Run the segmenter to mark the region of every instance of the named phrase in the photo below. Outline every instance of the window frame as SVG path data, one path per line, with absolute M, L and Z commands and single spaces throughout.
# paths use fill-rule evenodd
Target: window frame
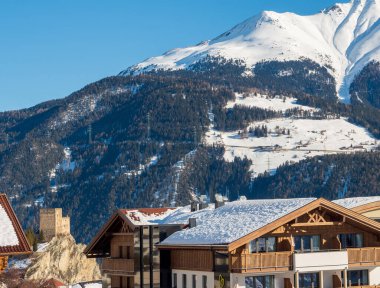
M 248 249 L 250 254 L 256 253 L 260 253 L 277 252 L 277 237 L 273 236 L 268 236 L 266 237 L 261 237 L 251 240 L 248 244 Z M 264 244 L 265 246 L 264 251 L 259 251 L 260 240 L 261 241 L 264 240 Z M 269 250 L 269 244 L 270 240 L 268 239 L 272 239 L 274 240 L 273 245 L 273 250 Z M 255 248 L 253 251 L 252 247 L 256 247 Z M 255 243 L 254 244 L 254 245 L 251 244 Z
M 173 288 L 177 288 L 178 286 L 178 282 L 176 281 L 178 281 L 177 277 L 177 273 L 173 273 L 173 281 L 172 286 Z
M 182 274 L 182 288 L 187 288 L 187 275 L 186 274 Z
M 314 234 L 312 235 L 298 235 L 294 236 L 294 251 L 300 253 L 317 252 L 321 250 L 321 236 L 318 234 Z M 305 238 L 308 238 L 308 247 L 310 247 L 309 249 L 305 249 Z M 296 240 L 299 239 L 300 239 L 300 245 L 301 245 L 300 249 L 297 249 L 296 245 L 298 241 Z M 317 238 L 318 236 L 318 246 L 315 246 L 314 239 Z M 317 248 L 317 249 L 314 248 L 318 247 Z
M 365 286 L 369 286 L 369 270 L 367 269 L 363 269 L 361 270 L 348 270 L 347 273 L 347 282 L 349 286 Z M 357 272 L 361 273 L 360 274 L 360 277 L 358 282 L 354 283 L 352 283 L 352 280 L 350 278 L 352 277 L 351 274 Z M 362 279 L 365 278 L 366 281 L 362 282 L 360 280 Z M 367 273 L 366 274 L 364 278 L 363 275 L 364 275 L 363 272 Z M 345 275 L 342 275 L 342 279 L 344 276 Z M 360 285 L 359 284 L 360 282 Z
M 275 288 L 275 276 L 273 275 L 263 275 L 259 276 L 246 276 L 244 280 L 245 280 L 245 287 L 248 288 L 258 288 L 256 284 L 257 284 L 257 280 L 256 279 L 260 279 L 261 277 L 261 281 L 259 280 L 259 281 L 262 285 L 263 283 L 262 288 Z M 252 284 L 252 285 L 247 286 L 247 280 L 250 279 Z
M 192 275 L 192 288 L 196 288 L 197 284 L 196 286 L 197 282 L 197 275 L 193 274 Z
M 342 233 L 338 235 L 338 236 L 341 247 L 341 249 L 354 248 L 362 248 L 364 245 L 364 233 Z M 347 245 L 347 240 L 349 236 L 351 236 L 354 244 L 351 246 Z M 358 240 L 357 236 L 360 236 L 360 245 L 358 245 Z M 346 241 L 341 241 L 344 239 Z
M 202 288 L 207 288 L 208 280 L 208 279 L 207 275 L 202 275 Z
M 316 279 L 317 285 L 315 285 L 314 288 L 319 288 L 320 286 L 320 272 L 309 272 L 305 273 L 300 273 L 298 276 L 298 287 L 301 288 L 310 288 L 314 286 L 311 285 L 313 282 L 310 283 L 310 286 L 304 286 L 303 283 L 305 279 L 304 277 L 307 275 L 311 275 L 316 276 Z

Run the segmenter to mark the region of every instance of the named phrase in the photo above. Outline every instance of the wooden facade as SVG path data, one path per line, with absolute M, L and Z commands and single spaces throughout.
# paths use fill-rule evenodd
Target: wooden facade
M 125 210 L 118 210 L 104 226 L 93 240 L 87 247 L 84 252 L 87 257 L 93 257 L 102 258 L 101 269 L 102 273 L 106 275 L 111 282 L 104 285 L 105 286 L 109 285 L 113 288 L 135 288 L 139 287 L 150 288 L 160 288 L 160 255 L 158 250 L 155 245 L 160 241 L 160 234 L 165 235 L 174 231 L 181 229 L 181 225 L 173 225 L 169 227 L 163 227 L 159 228 L 158 225 L 136 224 L 138 216 L 134 215 L 135 219 L 129 219 L 126 215 Z M 161 208 L 159 209 L 143 209 L 145 214 L 152 210 L 154 214 L 165 210 Z
M 213 271 L 213 263 L 214 259 L 213 252 L 214 251 L 208 250 L 185 249 L 187 250 L 175 250 L 171 251 L 171 268 L 174 269 L 186 270 L 201 271 Z
M 8 257 L 6 256 L 2 257 L 0 257 L 0 272 L 4 271 L 7 267 L 8 263 Z

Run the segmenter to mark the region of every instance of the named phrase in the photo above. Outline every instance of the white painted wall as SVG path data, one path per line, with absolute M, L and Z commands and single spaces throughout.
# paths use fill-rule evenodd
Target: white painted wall
M 213 272 L 199 271 L 195 271 L 181 270 L 173 269 L 172 272 L 172 280 L 174 277 L 174 273 L 178 274 L 177 275 L 177 288 L 184 288 L 182 285 L 182 276 L 183 274 L 187 275 L 187 288 L 192 288 L 192 275 L 196 275 L 197 284 L 196 285 L 197 288 L 203 288 L 202 285 L 202 276 L 207 276 L 207 288 L 214 288 L 214 274 Z
M 347 251 L 331 251 L 327 252 L 303 253 L 294 253 L 294 270 L 301 272 L 307 272 L 339 270 L 343 270 L 348 267 L 348 255 Z
M 333 288 L 333 275 L 337 275 L 340 279 L 341 277 L 341 272 L 340 270 L 338 271 L 323 271 L 323 278 L 324 288 Z
M 369 279 L 370 285 L 380 285 L 380 267 L 376 267 L 376 268 L 369 269 Z

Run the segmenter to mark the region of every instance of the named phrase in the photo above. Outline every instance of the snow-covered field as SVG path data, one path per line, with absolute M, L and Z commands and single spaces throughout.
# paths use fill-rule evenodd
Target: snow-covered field
M 249 127 L 266 126 L 269 132 L 267 137 L 256 137 L 251 134 L 243 135 L 238 131 L 228 132 L 223 132 L 217 131 L 212 127 L 206 135 L 206 143 L 211 144 L 220 144 L 224 146 L 226 151 L 224 156 L 227 161 L 232 161 L 236 157 L 252 159 L 253 164 L 251 168 L 254 177 L 266 171 L 274 173 L 279 166 L 287 162 L 297 162 L 304 159 L 318 155 L 342 153 L 351 153 L 357 151 L 368 151 L 374 149 L 378 144 L 375 138 L 365 129 L 348 122 L 347 119 L 342 118 L 338 119 L 324 119 L 320 120 L 288 118 L 279 118 L 269 120 L 251 123 Z M 245 98 L 243 103 L 237 94 L 236 102 L 227 104 L 232 107 L 237 103 L 239 103 L 252 107 L 282 109 L 278 99 L 264 99 L 254 96 Z M 284 106 L 291 108 L 292 105 L 296 105 L 293 99 L 287 99 Z M 309 107 L 298 105 L 302 110 L 313 109 Z M 287 132 L 285 134 L 281 133 L 283 129 Z
M 301 105 L 296 103 L 297 99 L 296 98 L 286 97 L 277 96 L 272 98 L 266 95 L 252 95 L 254 94 L 245 95 L 237 93 L 235 101 L 228 101 L 226 108 L 232 108 L 237 105 L 245 106 L 250 107 L 255 107 L 259 108 L 272 110 L 280 112 L 284 112 L 289 109 L 293 109 L 296 108 L 301 109 L 305 111 L 315 111 L 318 109 L 310 107 Z

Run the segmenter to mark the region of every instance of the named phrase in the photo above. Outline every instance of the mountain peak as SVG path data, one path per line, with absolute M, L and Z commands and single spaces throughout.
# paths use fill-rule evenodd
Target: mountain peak
M 157 69 L 187 69 L 206 56 L 219 56 L 229 59 L 239 59 L 246 63 L 248 69 L 252 67 L 257 63 L 263 61 L 285 61 L 305 59 L 309 59 L 327 68 L 335 79 L 337 84 L 336 90 L 342 100 L 349 102 L 349 87 L 355 77 L 368 62 L 380 60 L 380 0 L 353 0 L 348 3 L 338 3 L 320 13 L 309 16 L 303 16 L 291 13 L 279 13 L 271 11 L 265 11 L 242 22 L 226 32 L 209 41 L 205 41 L 200 45 L 172 50 L 159 57 L 150 58 L 120 73 L 121 75 L 130 74 L 138 74 Z

